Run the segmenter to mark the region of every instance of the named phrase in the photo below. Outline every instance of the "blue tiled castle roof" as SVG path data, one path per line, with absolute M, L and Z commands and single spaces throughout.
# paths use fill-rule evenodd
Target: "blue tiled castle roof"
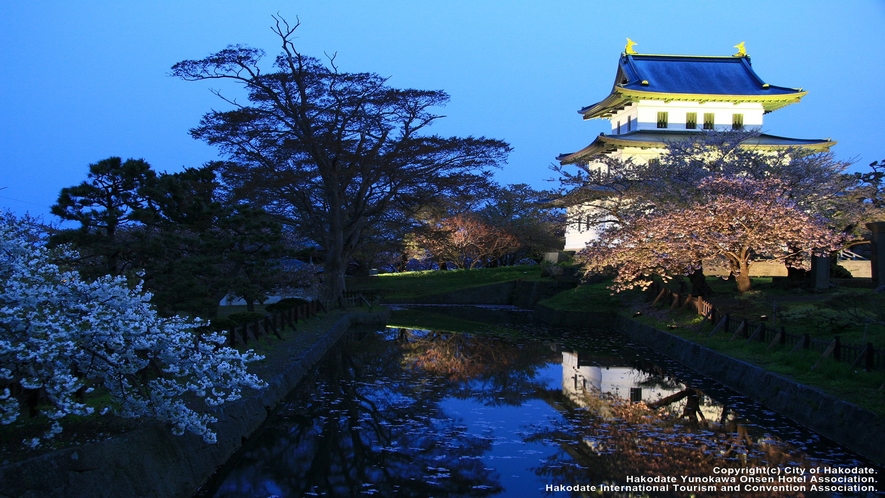
M 767 112 L 798 101 L 805 94 L 804 90 L 766 84 L 754 71 L 747 56 L 690 56 L 623 54 L 620 59 L 616 79 L 610 95 L 602 101 L 579 110 L 586 118 L 607 117 L 610 112 L 637 98 L 648 98 L 699 100 L 705 97 L 710 100 L 737 100 L 762 102 Z

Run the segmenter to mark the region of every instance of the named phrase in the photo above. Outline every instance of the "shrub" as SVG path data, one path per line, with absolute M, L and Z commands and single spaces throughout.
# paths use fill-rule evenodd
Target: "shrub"
M 246 324 L 261 320 L 262 320 L 267 316 L 263 313 L 251 312 L 240 312 L 238 313 L 234 313 L 226 317 L 228 320 L 237 326 Z
M 203 331 L 207 331 L 218 332 L 228 331 L 238 325 L 237 322 L 225 317 L 220 317 L 216 318 L 213 318 L 208 325 L 201 326 L 199 330 Z
M 555 277 L 560 276 L 564 273 L 563 267 L 552 263 L 548 261 L 543 261 L 541 264 L 541 277 Z
M 275 303 L 265 306 L 265 310 L 269 313 L 275 313 L 298 307 L 303 304 L 307 304 L 311 302 L 305 299 L 299 298 L 284 298 L 279 301 Z

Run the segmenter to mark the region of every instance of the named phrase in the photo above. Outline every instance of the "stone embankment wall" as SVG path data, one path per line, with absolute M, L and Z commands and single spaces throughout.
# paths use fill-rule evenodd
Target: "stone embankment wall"
M 803 385 L 754 365 L 727 356 L 684 339 L 620 316 L 614 320 L 615 329 L 628 337 L 671 357 L 700 373 L 716 380 L 742 394 L 758 401 L 768 407 L 880 464 L 885 464 L 885 419 L 869 411 L 808 386 Z
M 587 311 L 583 312 L 579 311 L 564 311 L 556 310 L 540 304 L 535 306 L 534 311 L 534 317 L 540 320 L 555 326 L 570 327 L 614 327 L 616 315 L 612 313 Z
M 243 443 L 266 419 L 271 410 L 287 395 L 352 324 L 386 324 L 390 312 L 383 312 L 345 315 L 332 324 L 328 333 L 303 353 L 291 359 L 291 367 L 266 381 L 270 385 L 253 396 L 220 406 L 214 413 L 219 421 L 214 427 L 217 433 L 217 443 L 209 445 L 196 435 L 173 436 L 165 425 L 154 423 L 130 433 L 105 441 L 57 451 L 28 460 L 0 467 L 0 497 L 30 498 L 61 497 L 67 498 L 132 497 L 190 497 Z

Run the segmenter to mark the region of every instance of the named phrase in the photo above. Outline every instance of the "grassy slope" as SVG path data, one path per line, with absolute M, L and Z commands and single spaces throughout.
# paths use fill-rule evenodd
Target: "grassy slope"
M 499 336 L 509 336 L 520 335 L 519 331 L 506 327 L 449 316 L 443 313 L 436 313 L 424 310 L 405 309 L 393 311 L 388 322 L 388 327 L 394 327 L 424 329 L 446 332 L 481 333 Z
M 423 271 L 382 274 L 368 277 L 352 277 L 347 279 L 347 288 L 352 291 L 365 290 L 380 291 L 386 298 L 406 298 L 427 296 L 455 291 L 462 289 L 515 280 L 541 280 L 541 268 L 537 265 L 531 266 L 516 266 L 485 269 L 477 269 L 438 271 Z

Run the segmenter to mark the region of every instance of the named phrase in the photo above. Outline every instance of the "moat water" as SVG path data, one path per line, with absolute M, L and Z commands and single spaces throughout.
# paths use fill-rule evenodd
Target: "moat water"
M 677 363 L 606 330 L 558 329 L 531 323 L 528 314 L 511 313 L 512 325 L 474 334 L 400 328 L 354 331 L 345 336 L 249 441 L 196 496 L 204 497 L 377 496 L 871 496 L 882 491 L 880 467 Z

